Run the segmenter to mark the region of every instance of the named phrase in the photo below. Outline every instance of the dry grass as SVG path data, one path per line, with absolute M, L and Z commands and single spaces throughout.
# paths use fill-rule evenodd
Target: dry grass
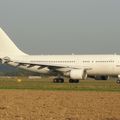
M 6 79 L 1 78 L 0 81 L 0 120 L 120 120 L 120 85 L 116 84 L 114 80 L 104 81 L 98 81 L 92 80 L 82 81 L 78 84 L 69 84 L 66 80 L 64 84 L 56 84 L 52 83 L 52 79 L 50 79 L 30 80 L 26 78 Z
M 26 90 L 0 90 L 0 120 L 120 120 L 120 93 L 114 92 L 77 92 L 53 91 L 42 91 L 36 90 L 38 91 Z
M 117 82 L 114 80 L 103 81 L 97 80 L 99 81 L 91 80 L 81 80 L 79 84 L 72 84 L 68 83 L 68 80 L 65 80 L 65 83 L 53 83 L 51 77 L 50 79 L 46 78 L 38 79 L 19 78 L 12 78 L 8 79 L 4 78 L 5 79 L 1 78 L 0 81 L 0 89 L 22 89 L 43 90 L 48 90 L 55 91 L 57 90 L 62 91 L 66 90 L 64 91 L 105 91 L 120 92 L 120 85 L 115 83 Z

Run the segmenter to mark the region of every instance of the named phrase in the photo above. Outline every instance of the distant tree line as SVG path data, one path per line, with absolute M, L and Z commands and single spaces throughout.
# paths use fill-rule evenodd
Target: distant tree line
M 16 68 L 9 66 L 4 65 L 0 65 L 0 76 L 41 76 L 41 74 L 39 73 L 32 72 L 21 69 Z
M 0 76 L 40 76 L 40 74 L 38 73 L 30 72 L 23 70 L 18 70 L 14 71 L 0 71 Z

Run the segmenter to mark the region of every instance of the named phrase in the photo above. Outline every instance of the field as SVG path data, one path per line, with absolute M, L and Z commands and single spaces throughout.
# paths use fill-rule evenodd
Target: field
M 117 82 L 115 80 L 111 80 L 105 81 L 101 80 L 95 81 L 97 80 L 81 80 L 79 84 L 73 83 L 75 84 L 71 83 L 68 83 L 68 80 L 65 80 L 65 83 L 54 83 L 52 82 L 52 78 L 33 79 L 24 78 L 24 77 L 22 78 L 8 78 L 10 79 L 2 78 L 0 80 L 0 89 L 26 89 L 39 90 L 43 90 L 62 91 L 66 90 L 64 91 L 105 91 L 120 92 L 120 85 L 115 83 Z
M 16 78 L 11 78 L 7 79 L 5 78 L 1 78 L 0 81 L 0 120 L 120 120 L 120 85 L 116 84 L 114 80 L 103 81 L 87 80 L 86 81 L 82 80 L 79 84 L 69 84 L 66 79 L 66 81 L 62 84 L 58 84 L 52 83 L 52 78 L 48 79 L 45 78 L 41 79 Z

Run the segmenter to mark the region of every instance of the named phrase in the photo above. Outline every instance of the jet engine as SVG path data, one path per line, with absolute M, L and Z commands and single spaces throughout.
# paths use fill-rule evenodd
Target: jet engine
M 82 79 L 86 79 L 87 77 L 87 75 L 86 70 L 82 69 L 72 69 L 69 74 L 70 79 L 76 79 L 74 80 L 78 79 L 78 80 Z

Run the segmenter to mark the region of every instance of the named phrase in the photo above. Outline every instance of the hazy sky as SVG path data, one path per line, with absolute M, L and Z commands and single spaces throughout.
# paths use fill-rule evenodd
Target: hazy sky
M 97 53 L 120 53 L 120 0 L 0 0 L 0 26 L 8 33 L 10 37 L 17 45 L 21 49 L 26 52 L 30 54 L 69 54 L 74 53 L 78 54 Z

